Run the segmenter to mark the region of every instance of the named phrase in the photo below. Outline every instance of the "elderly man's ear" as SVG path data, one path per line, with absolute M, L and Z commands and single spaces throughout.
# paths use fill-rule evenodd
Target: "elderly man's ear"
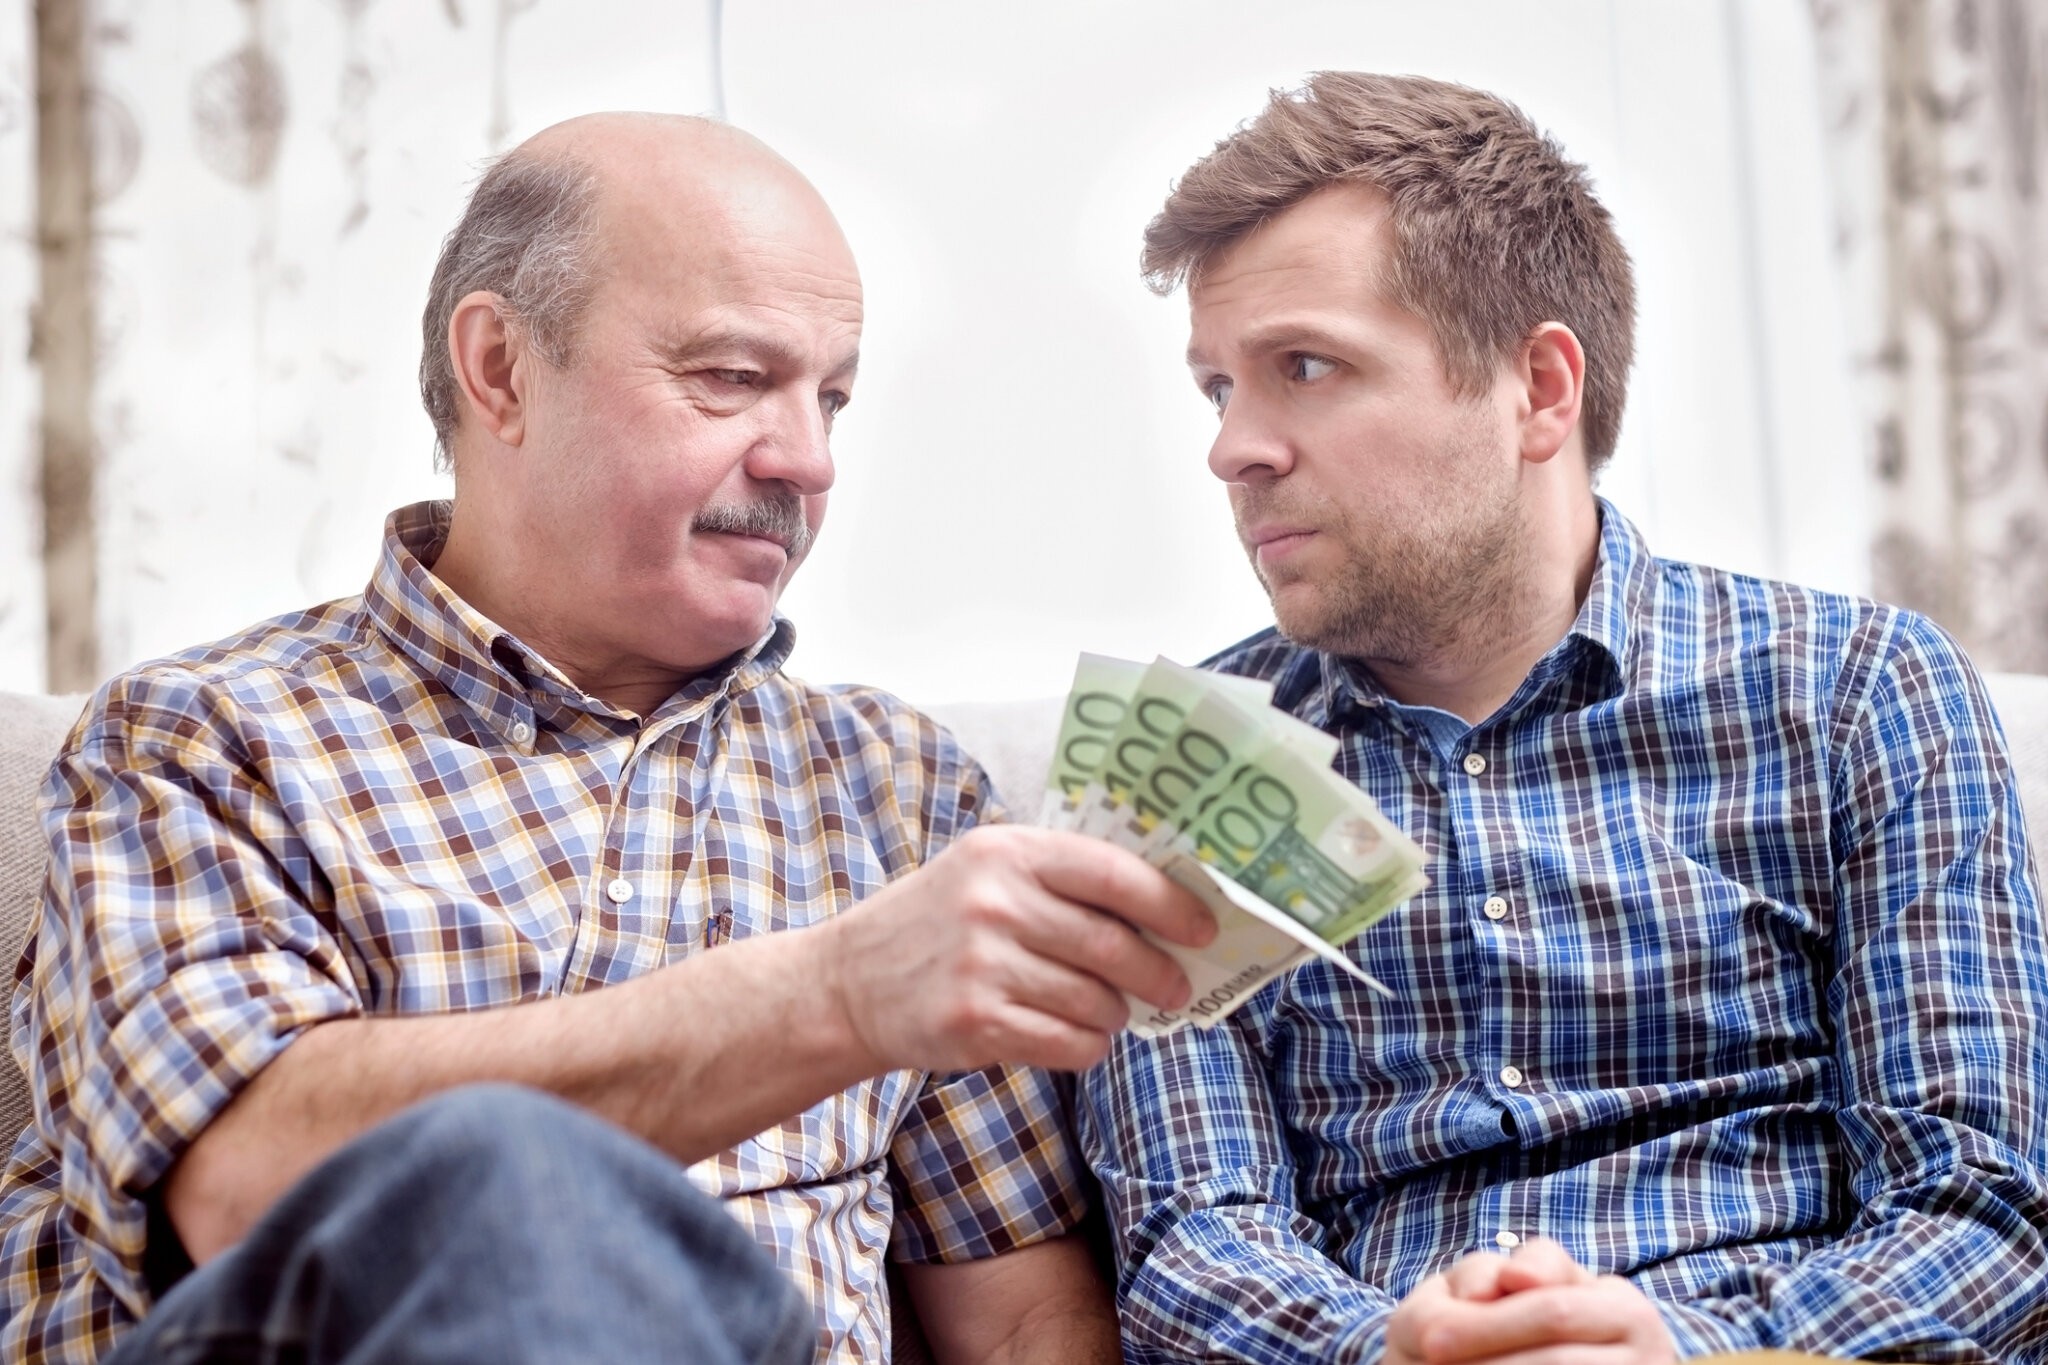
M 526 388 L 534 358 L 524 329 L 511 321 L 502 298 L 489 291 L 473 291 L 458 302 L 450 318 L 448 341 L 454 375 L 467 399 L 471 416 L 481 430 L 503 445 L 518 446 L 523 442 Z

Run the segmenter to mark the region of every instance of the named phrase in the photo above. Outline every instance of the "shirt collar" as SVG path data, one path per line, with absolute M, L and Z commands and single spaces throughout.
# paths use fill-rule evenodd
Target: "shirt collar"
M 1585 600 L 1565 641 L 1548 655 L 1539 668 L 1559 660 L 1561 652 L 1575 640 L 1591 647 L 1589 653 L 1610 671 L 1611 696 L 1633 672 L 1640 634 L 1637 623 L 1650 608 L 1655 578 L 1655 559 L 1637 528 L 1605 498 L 1597 499 L 1600 521 L 1600 538 L 1594 571 Z
M 1594 685 L 1596 700 L 1616 696 L 1633 672 L 1641 632 L 1634 627 L 1641 614 L 1650 610 L 1656 563 L 1638 529 L 1605 498 L 1596 498 L 1600 528 L 1594 571 L 1585 598 L 1570 630 L 1535 666 L 1517 697 L 1570 671 L 1585 670 L 1601 675 L 1585 679 Z M 1354 709 L 1370 709 L 1394 703 L 1368 668 L 1357 660 L 1319 652 L 1321 679 L 1315 693 L 1323 714 L 1311 723 L 1326 724 Z
M 523 732 L 530 740 L 535 714 L 564 708 L 624 720 L 624 713 L 587 694 L 538 653 L 462 600 L 430 571 L 446 543 L 452 505 L 441 499 L 401 507 L 388 516 L 380 559 L 363 596 L 367 615 L 401 652 L 466 703 L 494 732 L 515 739 Z M 651 724 L 697 712 L 709 698 L 745 693 L 779 672 L 794 646 L 794 626 L 778 614 L 760 639 L 721 668 L 685 684 L 646 721 Z

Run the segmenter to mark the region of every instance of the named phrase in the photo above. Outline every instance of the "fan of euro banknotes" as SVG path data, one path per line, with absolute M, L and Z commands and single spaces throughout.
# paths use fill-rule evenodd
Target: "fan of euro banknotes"
M 1200 950 L 1151 939 L 1184 967 L 1194 991 L 1187 1007 L 1166 1012 L 1130 996 L 1131 1029 L 1143 1037 L 1216 1024 L 1264 984 L 1313 956 L 1325 959 L 1384 995 L 1390 993 L 1338 951 L 1345 942 L 1427 885 L 1421 849 L 1388 821 L 1368 795 L 1331 769 L 1338 740 L 1271 706 L 1271 686 L 1255 680 L 1200 671 L 1164 659 L 1143 663 L 1083 654 L 1064 711 L 1038 823 L 1110 840 L 1139 854 L 1203 900 L 1216 916 L 1220 933 Z

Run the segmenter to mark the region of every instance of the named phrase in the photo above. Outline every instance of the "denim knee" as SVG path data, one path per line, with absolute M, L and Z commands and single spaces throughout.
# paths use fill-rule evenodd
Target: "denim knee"
M 395 1115 L 378 1131 L 395 1141 L 414 1142 L 436 1150 L 488 1152 L 509 1139 L 559 1133 L 568 1138 L 591 1128 L 611 1128 L 604 1121 L 573 1104 L 541 1091 L 510 1083 L 484 1082 L 464 1085 L 422 1100 Z
M 674 1158 L 573 1104 L 515 1086 L 492 1084 L 455 1089 L 412 1107 L 346 1145 L 290 1190 L 241 1244 L 186 1279 L 145 1320 L 124 1360 L 501 1361 L 525 1365 L 590 1357 L 625 1362 L 802 1360 L 817 1333 L 815 1313 L 764 1250 L 713 1200 L 695 1191 Z
M 510 1084 L 488 1083 L 462 1086 L 411 1106 L 369 1134 L 360 1158 L 422 1191 L 431 1191 L 436 1203 L 472 1198 L 536 1207 L 570 1205 L 631 1186 L 641 1197 L 685 1184 L 679 1164 L 641 1139 L 574 1104 L 539 1091 Z

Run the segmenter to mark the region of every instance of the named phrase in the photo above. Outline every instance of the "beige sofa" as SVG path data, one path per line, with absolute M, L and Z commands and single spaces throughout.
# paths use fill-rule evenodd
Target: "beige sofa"
M 44 852 L 34 810 L 37 787 L 84 700 L 0 693 L 0 963 L 15 963 L 39 902 Z M 1058 716 L 1057 698 L 1021 702 L 932 706 L 930 711 L 951 727 L 968 751 L 981 760 L 1016 812 L 1028 818 L 1047 769 Z M 2011 746 L 2034 848 L 2048 847 L 2048 676 L 1994 675 L 1988 680 Z M 26 1123 L 28 1111 L 25 1083 L 12 1061 L 0 1062 L 0 1134 L 12 1135 Z M 926 1358 L 912 1315 L 898 1312 L 895 1356 L 906 1365 Z M 1722 1359 L 1722 1365 L 1759 1365 L 1770 1361 L 1811 1362 L 1813 1358 L 1770 1352 Z

